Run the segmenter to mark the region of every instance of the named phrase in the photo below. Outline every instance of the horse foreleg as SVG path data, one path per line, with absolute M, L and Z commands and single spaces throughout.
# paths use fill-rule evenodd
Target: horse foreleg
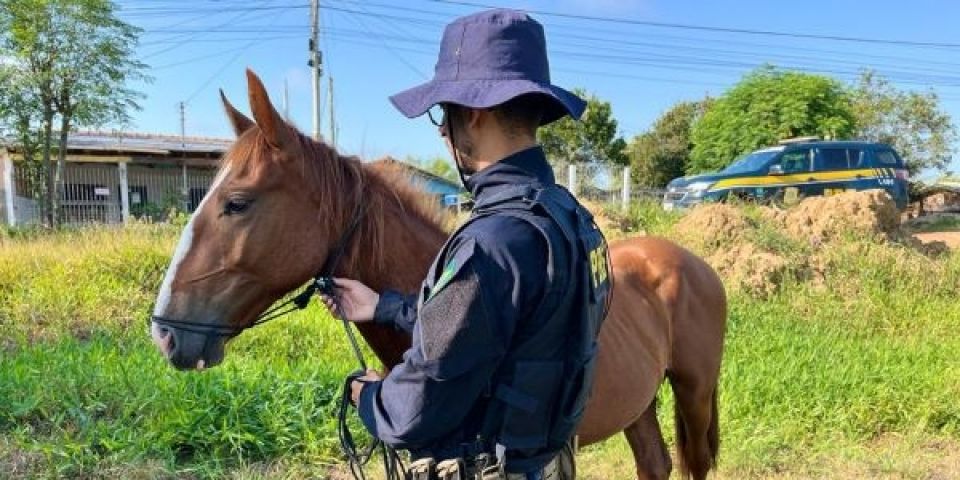
M 639 419 L 625 429 L 624 433 L 634 455 L 636 464 L 638 479 L 643 480 L 660 480 L 668 478 L 672 469 L 672 464 L 669 452 L 663 439 L 656 413 L 656 400 L 655 398 Z

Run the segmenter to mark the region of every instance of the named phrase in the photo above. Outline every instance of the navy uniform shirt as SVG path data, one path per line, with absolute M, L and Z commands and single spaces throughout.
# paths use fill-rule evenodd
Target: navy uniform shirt
M 391 291 L 382 293 L 373 321 L 412 333 L 412 347 L 404 354 L 403 361 L 382 381 L 369 383 L 363 388 L 358 404 L 359 415 L 368 430 L 391 446 L 442 458 L 444 448 L 474 439 L 479 432 L 487 402 L 485 396 L 500 362 L 507 352 L 514 332 L 525 318 L 530 318 L 542 300 L 547 280 L 548 251 L 545 238 L 529 223 L 514 217 L 493 215 L 475 220 L 450 239 L 444 258 L 440 258 L 430 274 L 435 276 L 435 287 L 412 297 Z M 554 176 L 541 148 L 533 147 L 510 156 L 470 177 L 466 185 L 478 201 L 505 188 L 521 184 L 554 185 Z

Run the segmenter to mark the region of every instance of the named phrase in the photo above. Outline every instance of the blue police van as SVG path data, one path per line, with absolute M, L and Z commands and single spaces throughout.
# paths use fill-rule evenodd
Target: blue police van
M 761 149 L 740 157 L 721 172 L 676 178 L 668 184 L 662 203 L 665 209 L 686 208 L 707 201 L 721 201 L 733 198 L 762 202 L 787 203 L 809 196 L 830 195 L 850 190 L 885 189 L 900 208 L 905 208 L 908 202 L 908 172 L 902 159 L 892 147 L 881 143 L 857 141 L 822 141 L 815 138 L 807 137 L 782 141 L 778 146 Z

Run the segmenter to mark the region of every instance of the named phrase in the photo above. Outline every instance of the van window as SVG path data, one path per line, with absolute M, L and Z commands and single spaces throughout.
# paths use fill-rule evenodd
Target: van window
M 784 153 L 779 160 L 784 173 L 793 173 L 810 171 L 810 157 L 811 149 L 800 149 Z
M 816 170 L 838 170 L 850 168 L 849 167 L 847 155 L 848 155 L 847 149 L 843 148 L 820 148 L 816 161 Z
M 876 150 L 875 155 L 878 166 L 897 166 L 899 162 L 897 156 L 893 151 L 888 149 L 882 150 Z
M 851 168 L 861 168 L 866 167 L 865 160 L 865 152 L 860 148 L 848 148 L 849 162 Z

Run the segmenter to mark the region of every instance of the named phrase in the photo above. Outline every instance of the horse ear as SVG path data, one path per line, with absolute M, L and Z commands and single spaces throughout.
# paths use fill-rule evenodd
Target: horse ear
M 229 102 L 222 89 L 220 89 L 220 95 L 228 118 L 233 128 L 235 135 L 239 137 L 243 133 L 255 125 L 253 121 L 240 112 Z
M 274 147 L 280 149 L 290 141 L 291 131 L 286 123 L 272 105 L 263 83 L 253 71 L 247 69 L 248 88 L 250 104 L 254 119 L 269 144 Z

